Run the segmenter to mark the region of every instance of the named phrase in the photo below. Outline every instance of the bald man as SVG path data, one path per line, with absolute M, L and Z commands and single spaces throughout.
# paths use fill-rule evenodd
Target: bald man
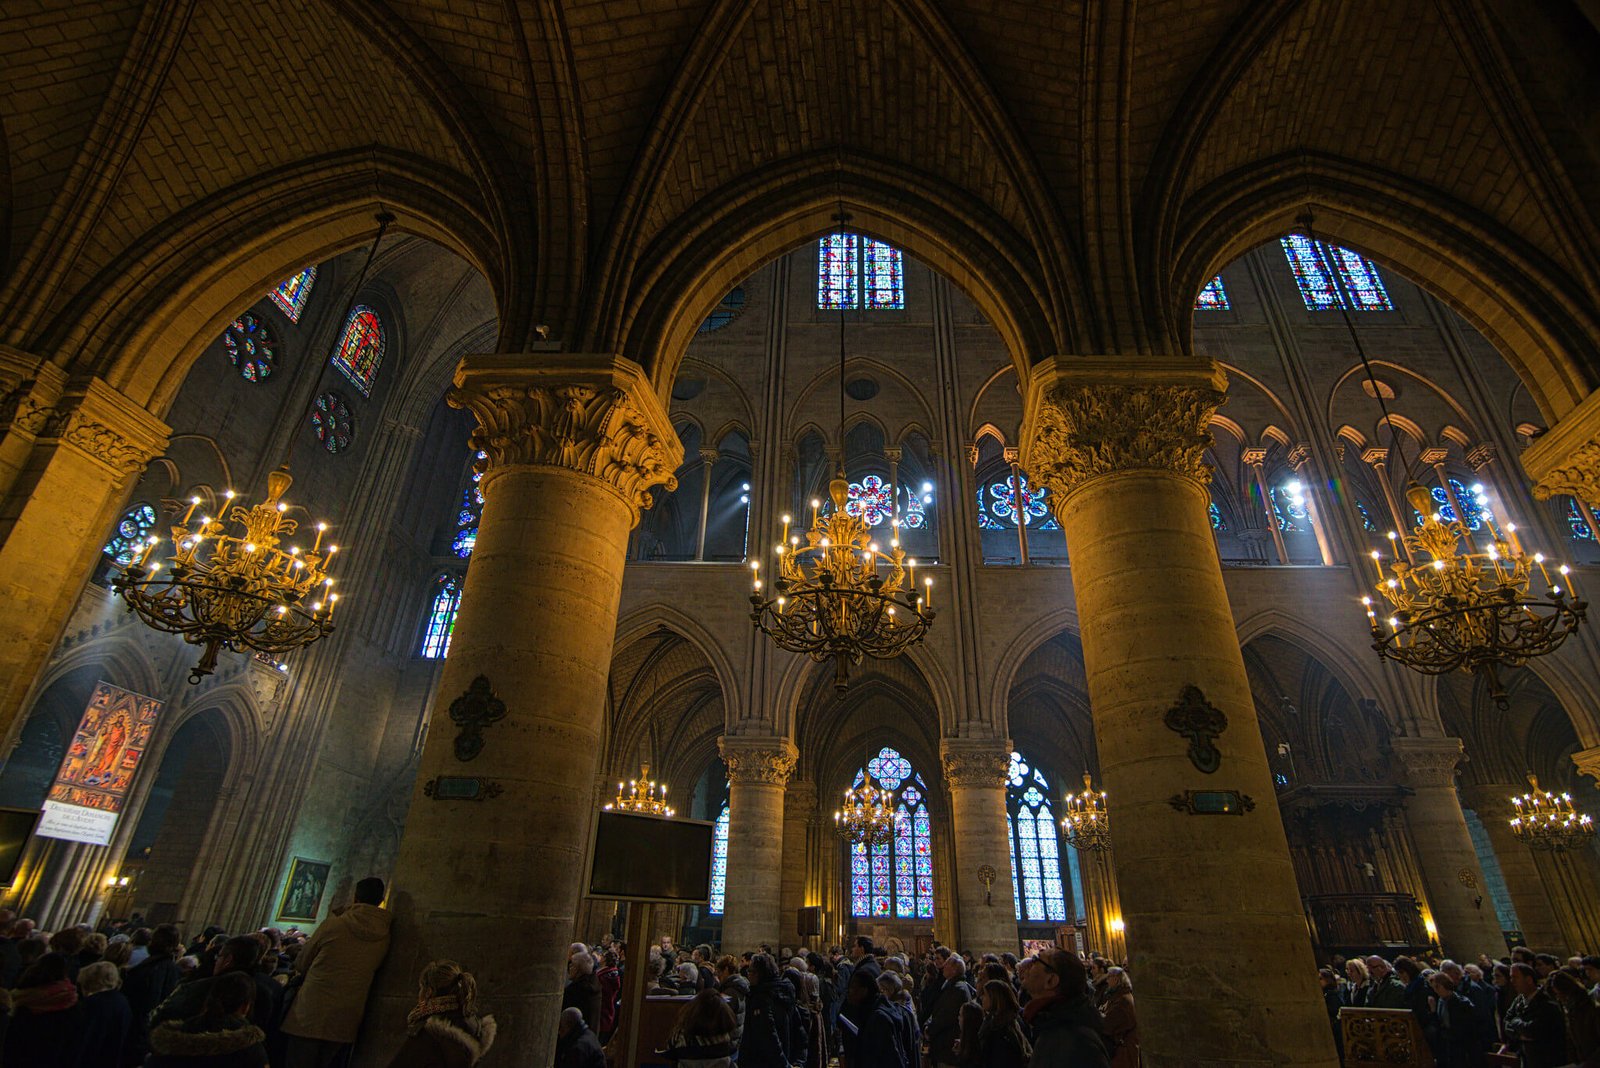
M 573 1006 L 562 1010 L 558 1027 L 558 1038 L 554 1063 L 555 1068 L 606 1068 L 605 1058 L 597 1037 L 585 1024 L 582 1012 Z

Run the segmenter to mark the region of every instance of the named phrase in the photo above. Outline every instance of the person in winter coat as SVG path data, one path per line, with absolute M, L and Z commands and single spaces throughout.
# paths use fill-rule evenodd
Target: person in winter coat
M 699 993 L 680 1013 L 663 1054 L 666 1059 L 682 1068 L 731 1068 L 735 1047 L 731 1036 L 735 1022 L 734 1014 L 722 994 L 714 988 Z
M 357 883 L 353 904 L 328 916 L 295 958 L 294 970 L 305 977 L 283 1020 L 282 1029 L 287 1037 L 286 1068 L 323 1068 L 356 1040 L 372 981 L 389 948 L 392 914 L 381 906 L 386 891 L 382 879 L 366 878 Z
M 1344 989 L 1334 970 L 1330 968 L 1321 968 L 1318 973 L 1325 1008 L 1331 1027 L 1337 1054 L 1342 1064 L 1344 1055 L 1342 1030 L 1339 1020 L 1339 1013 L 1344 1004 Z
M 942 963 L 943 986 L 931 1007 L 926 1007 L 926 1021 L 925 1030 L 931 1063 L 938 1068 L 957 1065 L 959 1061 L 954 1049 L 957 1040 L 960 1036 L 960 1013 L 962 1004 L 975 1000 L 976 993 L 965 978 L 966 962 L 960 955 L 953 954 Z
M 0 1062 L 7 1066 L 48 1065 L 75 1065 L 78 1061 L 84 1041 L 84 1013 L 76 987 L 68 977 L 69 963 L 60 953 L 49 952 L 43 955 L 23 972 L 12 995 L 13 1013 L 6 1031 Z
M 1404 985 L 1405 1007 L 1410 1009 L 1426 1041 L 1436 1060 L 1441 1057 L 1438 1030 L 1438 1016 L 1432 1009 L 1432 997 L 1428 980 L 1422 977 L 1422 967 L 1409 957 L 1401 956 L 1394 961 L 1394 969 L 1397 976 Z
M 1520 1056 L 1523 1068 L 1558 1068 L 1569 1063 L 1567 1052 L 1566 1020 L 1560 1008 L 1547 992 L 1540 988 L 1533 966 L 1520 962 L 1510 966 L 1510 984 L 1517 995 L 1505 1012 L 1503 1024 L 1507 1045 Z
M 554 1063 L 554 1068 L 606 1068 L 605 1055 L 598 1042 L 597 1036 L 585 1026 L 581 1011 L 574 1007 L 567 1007 L 562 1010 L 560 1015 Z
M 180 974 L 176 960 L 184 944 L 178 928 L 170 924 L 160 924 L 152 931 L 145 958 L 128 969 L 123 979 L 122 991 L 131 1009 L 131 1025 L 124 1049 L 122 1064 L 129 1068 L 142 1064 L 148 1049 L 149 1018 L 151 1013 L 174 992 L 179 982 Z
M 1112 1056 L 1112 1068 L 1137 1068 L 1140 1064 L 1140 1039 L 1130 978 L 1121 967 L 1110 967 L 1106 973 L 1105 993 L 1100 1008 L 1104 1023 L 1104 1034 Z
M 168 1020 L 154 1027 L 150 1034 L 151 1054 L 145 1068 L 265 1068 L 268 1064 L 264 1031 L 249 1020 L 256 987 L 249 974 L 233 970 L 210 979 L 202 1013 L 185 1020 Z
M 616 951 L 608 949 L 602 954 L 602 966 L 595 976 L 600 988 L 600 1020 L 597 1032 L 602 1045 L 608 1042 L 617 1025 L 617 1018 L 622 979 Z
M 252 936 L 238 936 L 228 939 L 218 951 L 214 964 L 215 975 L 180 983 L 170 996 L 150 1014 L 150 1023 L 152 1027 L 168 1021 L 186 1021 L 202 1013 L 211 989 L 224 974 L 244 973 L 256 987 L 250 1010 L 251 1022 L 265 1034 L 271 1035 L 276 1024 L 280 987 L 269 978 L 259 974 L 256 967 L 262 950 L 262 943 Z
M 979 1037 L 981 1052 L 980 1062 L 983 1068 L 1026 1068 L 1032 1053 L 1031 1045 L 1023 1031 L 1020 1018 L 1021 1008 L 1010 980 L 987 980 L 981 997 L 983 1016 Z
M 747 1003 L 751 988 L 747 979 L 739 973 L 737 960 L 731 955 L 725 954 L 718 959 L 715 966 L 715 973 L 718 991 L 727 998 L 735 1019 L 732 1035 L 732 1042 L 736 1052 L 740 1047 L 746 1016 Z
M 1088 977 L 1085 967 L 1075 955 L 1059 949 L 1048 949 L 1020 964 L 1023 988 L 1030 996 L 1021 1016 L 1033 1035 L 1033 1054 L 1029 1068 L 1109 1068 L 1110 1062 L 1103 1037 L 1102 1020 L 1088 992 Z
M 892 1010 L 896 1013 L 900 1021 L 900 1030 L 898 1037 L 901 1047 L 915 1056 L 920 1055 L 921 1043 L 921 1030 L 910 993 L 900 976 L 886 972 L 878 977 L 878 986 Z
M 1435 1001 L 1433 1005 L 1436 1063 L 1441 1068 L 1476 1068 L 1483 1063 L 1483 1055 L 1479 1043 L 1479 1031 L 1472 1003 L 1457 987 L 1454 979 L 1442 970 L 1431 975 L 1428 982 Z
M 1371 980 L 1363 993 L 1362 1006 L 1377 1008 L 1403 1009 L 1411 1007 L 1407 1003 L 1405 986 L 1394 974 L 1388 961 L 1379 956 L 1373 955 L 1364 959 Z
M 600 984 L 594 973 L 594 959 L 586 952 L 581 951 L 572 955 L 568 961 L 568 979 L 563 991 L 562 1008 L 577 1008 L 583 1016 L 586 1026 L 598 1033 L 602 1020 L 602 993 Z
M 478 1014 L 475 978 L 452 960 L 435 960 L 424 967 L 419 979 L 419 1000 L 407 1017 L 407 1037 L 387 1068 L 471 1068 L 490 1050 L 497 1032 L 493 1016 Z
M 127 999 L 120 990 L 122 979 L 116 965 L 103 960 L 82 967 L 79 972 L 79 984 L 84 1016 L 84 1044 L 79 1063 L 84 1068 L 107 1068 L 118 1064 L 132 1023 L 132 1012 Z
M 1586 1066 L 1600 1062 L 1600 1008 L 1594 1001 L 1580 979 L 1566 971 L 1557 971 L 1546 980 L 1545 991 L 1562 1009 L 1566 1017 L 1570 1059 L 1577 1064 Z
M 845 1068 L 913 1068 L 918 1052 L 905 1050 L 898 1037 L 901 1028 L 896 1015 L 881 992 L 875 976 L 857 968 L 849 980 L 846 998 L 850 1013 L 840 1019 L 852 1021 L 850 1026 L 841 1021 L 841 1029 L 847 1031 L 851 1025 L 858 1027 L 856 1032 L 846 1044 Z M 741 1055 L 740 1066 L 744 1068 L 745 1062 Z
M 742 1068 L 788 1068 L 790 1064 L 803 1063 L 805 1056 L 804 1032 L 799 1025 L 794 991 L 789 983 L 780 977 L 773 957 L 764 953 L 755 955 L 750 962 L 750 989 L 738 1060 Z

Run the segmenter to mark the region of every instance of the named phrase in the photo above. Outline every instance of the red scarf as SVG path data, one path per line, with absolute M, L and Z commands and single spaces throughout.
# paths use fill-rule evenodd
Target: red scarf
M 78 992 L 71 980 L 63 979 L 43 986 L 18 989 L 12 992 L 13 1007 L 38 1014 L 69 1009 L 78 1003 Z
M 1049 994 L 1044 996 L 1031 999 L 1022 1009 L 1022 1017 L 1025 1023 L 1031 1028 L 1035 1017 L 1048 1006 L 1054 1004 L 1062 999 L 1059 994 Z

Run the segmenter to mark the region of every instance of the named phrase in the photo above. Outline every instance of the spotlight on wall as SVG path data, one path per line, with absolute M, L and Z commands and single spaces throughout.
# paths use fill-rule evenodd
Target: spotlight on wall
M 1109 925 L 1111 930 L 1115 933 L 1120 934 L 1124 933 L 1125 929 L 1125 922 L 1119 917 L 1111 920 Z

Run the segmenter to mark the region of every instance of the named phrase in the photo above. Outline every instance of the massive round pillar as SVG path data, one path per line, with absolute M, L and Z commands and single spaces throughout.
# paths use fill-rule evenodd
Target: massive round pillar
M 1224 395 L 1222 371 L 1196 360 L 1057 358 L 1032 369 L 1024 422 L 1024 467 L 1050 490 L 1068 543 L 1101 769 L 1106 790 L 1127 945 L 1138 992 L 1146 1064 L 1329 1065 L 1336 1063 L 1289 853 L 1208 516 L 1208 422 Z
M 951 801 L 951 826 L 954 849 L 957 931 L 956 946 L 977 953 L 1018 952 L 1019 946 L 1011 868 L 1011 847 L 1007 820 L 1006 791 L 1011 746 L 1008 740 L 946 739 L 941 746 L 943 773 Z
M 1406 816 L 1442 953 L 1459 961 L 1476 961 L 1480 953 L 1495 956 L 1503 951 L 1504 940 L 1455 787 L 1456 770 L 1464 755 L 1461 740 L 1454 738 L 1394 738 L 1391 743 L 1394 754 L 1404 768 L 1413 796 L 1406 800 Z
M 786 786 L 795 766 L 797 751 L 792 743 L 784 737 L 728 735 L 719 738 L 719 749 L 727 768 L 729 783 L 729 826 L 726 888 L 721 950 L 736 955 L 766 942 L 776 950 L 784 943 L 794 946 L 793 923 L 785 924 L 781 917 Z
M 377 985 L 362 1052 L 363 1064 L 384 1065 L 405 1033 L 405 1014 L 415 1003 L 417 974 L 429 959 L 453 958 L 477 976 L 482 1005 L 498 1019 L 498 1046 L 521 1051 L 529 1064 L 550 1062 L 592 820 L 606 690 L 628 535 L 652 485 L 670 485 L 681 451 L 660 402 L 637 365 L 615 358 L 541 355 L 468 356 L 458 370 L 450 404 L 471 410 L 478 423 L 470 444 L 482 452 L 484 509 L 397 859 L 389 904 L 397 912 L 393 944 Z

